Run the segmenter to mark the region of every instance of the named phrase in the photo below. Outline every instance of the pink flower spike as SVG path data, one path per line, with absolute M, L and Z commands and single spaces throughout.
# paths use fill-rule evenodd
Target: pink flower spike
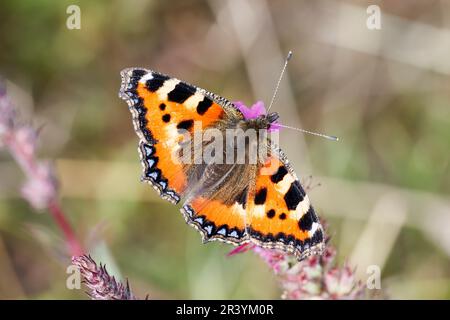
M 78 268 L 83 279 L 83 282 L 89 291 L 85 292 L 94 300 L 137 300 L 137 297 L 134 296 L 130 288 L 128 281 L 124 283 L 116 280 L 115 277 L 110 275 L 106 269 L 105 265 L 99 265 L 92 259 L 90 255 L 72 256 L 72 264 Z
M 250 249 L 260 257 L 271 269 L 276 276 L 280 286 L 283 291 L 282 295 L 282 299 L 298 300 L 301 299 L 363 299 L 368 297 L 368 293 L 363 284 L 356 276 L 355 269 L 353 269 L 346 264 L 341 268 L 335 260 L 336 254 L 336 250 L 330 245 L 327 246 L 325 251 L 322 256 L 312 255 L 299 262 L 296 257 L 290 254 L 272 249 L 267 249 L 254 245 L 241 245 L 228 254 L 242 253 Z
M 36 155 L 36 148 L 38 136 L 38 132 L 31 126 L 23 123 L 19 118 L 15 108 L 6 93 L 6 88 L 1 78 L 0 81 L 0 148 L 4 148 L 8 151 L 27 177 L 27 181 L 22 188 L 22 195 L 34 209 L 39 210 L 47 209 L 52 216 L 55 222 L 64 234 L 66 243 L 70 253 L 77 256 L 83 253 L 82 246 L 75 234 L 58 201 L 58 182 L 54 170 L 54 166 L 48 162 L 39 161 Z

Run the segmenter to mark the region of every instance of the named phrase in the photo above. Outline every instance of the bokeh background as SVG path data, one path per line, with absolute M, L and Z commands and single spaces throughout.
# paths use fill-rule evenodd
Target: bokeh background
M 177 207 L 159 199 L 151 187 L 139 181 L 141 169 L 136 148 L 138 143 L 126 104 L 118 98 L 120 69 L 132 66 L 146 67 L 172 75 L 229 98 L 250 104 L 257 100 L 269 101 L 286 53 L 291 49 L 294 53 L 273 110 L 278 111 L 284 124 L 340 136 L 337 143 L 287 130 L 281 131 L 281 145 L 300 177 L 314 176 L 310 196 L 319 214 L 328 221 L 332 244 L 338 249 L 339 261 L 357 267 L 358 277 L 365 282 L 367 266 L 378 265 L 382 271 L 382 289 L 389 298 L 450 299 L 450 0 L 368 1 L 220 0 L 202 1 L 185 0 L 169 1 L 10 1 L 0 3 L 0 74 L 7 79 L 8 92 L 25 121 L 40 129 L 39 156 L 54 161 L 60 181 L 63 207 L 78 235 L 95 258 L 107 264 L 108 270 L 121 278 L 127 277 L 137 295 L 153 298 L 280 298 L 275 276 L 257 256 L 251 253 L 225 257 L 231 246 L 217 243 L 202 245 L 199 233 L 186 225 Z M 67 290 L 66 285 L 68 259 L 63 253 L 62 235 L 46 212 L 37 213 L 21 198 L 19 190 L 25 178 L 9 154 L 0 148 L 0 297 L 9 299 L 86 298 L 82 290 Z M 81 30 L 68 30 L 66 8 L 73 3 L 81 8 Z M 381 30 L 369 30 L 366 25 L 368 6 L 373 4 L 381 7 Z

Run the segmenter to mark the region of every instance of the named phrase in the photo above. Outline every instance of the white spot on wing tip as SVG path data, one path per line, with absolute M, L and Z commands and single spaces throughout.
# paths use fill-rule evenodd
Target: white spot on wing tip
M 184 103 L 185 106 L 190 109 L 196 109 L 199 103 L 200 102 L 204 99 L 204 95 L 198 92 L 198 89 L 195 94 L 189 97 Z
M 318 228 L 319 228 L 320 224 L 315 222 L 312 225 L 311 230 L 309 230 L 309 236 L 312 237 Z
M 290 188 L 292 183 L 295 181 L 294 177 L 290 174 L 286 174 L 283 179 L 284 180 L 279 181 L 275 186 L 278 192 L 279 192 L 282 194 L 286 194 L 289 189 Z
M 296 220 L 298 220 L 308 211 L 310 207 L 310 203 L 309 199 L 307 195 L 305 195 L 303 200 L 300 203 L 299 202 L 295 211 L 291 211 L 291 217 Z
M 168 93 L 170 93 L 180 81 L 176 79 L 169 79 L 165 81 L 162 87 L 157 90 L 158 97 L 162 100 L 167 100 L 168 97 Z
M 151 72 L 148 73 L 141 77 L 142 78 L 138 81 L 141 83 L 145 84 L 147 80 L 149 80 L 153 78 L 153 76 Z

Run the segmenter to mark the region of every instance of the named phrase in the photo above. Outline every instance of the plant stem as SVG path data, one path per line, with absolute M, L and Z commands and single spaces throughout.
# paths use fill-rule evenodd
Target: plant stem
M 66 244 L 71 255 L 74 256 L 81 256 L 84 252 L 81 245 L 76 236 L 60 205 L 56 200 L 49 202 L 48 209 L 56 223 L 63 233 L 66 239 Z

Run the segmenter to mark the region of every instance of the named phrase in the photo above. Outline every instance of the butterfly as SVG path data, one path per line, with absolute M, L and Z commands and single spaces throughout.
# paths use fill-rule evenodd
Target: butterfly
M 193 142 L 187 136 L 213 129 L 223 132 L 227 130 L 246 129 L 264 130 L 276 127 L 278 114 L 260 112 L 253 116 L 240 103 L 234 103 L 213 93 L 161 73 L 141 68 L 128 68 L 121 71 L 121 85 L 119 96 L 126 101 L 132 114 L 134 127 L 140 141 L 138 149 L 143 167 L 142 180 L 148 182 L 162 198 L 176 204 L 183 200 L 181 211 L 187 223 L 200 232 L 204 243 L 216 240 L 235 245 L 252 243 L 265 248 L 279 250 L 294 255 L 299 260 L 315 254 L 322 254 L 325 245 L 323 229 L 309 199 L 284 153 L 267 137 L 245 142 L 246 150 L 255 143 L 265 147 L 263 160 L 256 163 L 245 162 L 206 163 L 197 161 L 199 156 L 196 150 L 205 151 L 209 145 L 203 141 L 191 143 L 190 148 L 182 148 L 187 141 Z M 186 150 L 191 151 L 190 159 L 195 161 L 179 161 Z M 231 152 L 226 148 L 222 151 L 226 157 Z M 231 159 L 236 160 L 234 154 Z

